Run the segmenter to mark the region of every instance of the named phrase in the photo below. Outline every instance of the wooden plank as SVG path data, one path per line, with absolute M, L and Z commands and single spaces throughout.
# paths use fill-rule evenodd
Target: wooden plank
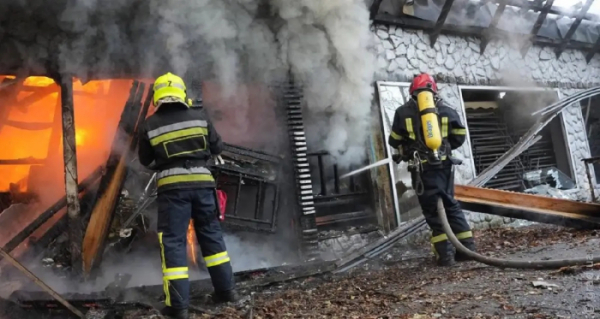
M 11 79 L 4 78 L 0 84 L 0 132 L 8 120 L 9 114 L 12 108 L 16 102 L 16 98 L 20 88 L 23 84 L 23 80 Z
M 549 224 L 552 224 L 564 227 L 581 228 L 589 228 L 596 229 L 600 228 L 600 217 L 592 217 L 582 214 L 562 212 L 551 210 L 522 206 L 510 204 L 506 204 L 470 197 L 456 197 L 462 208 L 474 212 L 490 214 L 498 216 L 520 219 Z
M 441 32 L 448 15 L 454 2 L 454 0 L 446 0 L 443 6 L 439 16 L 437 20 L 433 29 L 430 34 L 430 44 L 432 48 L 437 40 L 437 39 Z
M 554 0 L 548 0 L 545 4 L 540 12 L 536 21 L 531 31 L 529 36 L 529 40 L 530 40 L 534 37 L 536 37 L 551 8 L 553 4 Z M 526 41 L 523 46 L 520 50 L 522 56 L 525 56 L 529 49 L 531 45 L 531 41 Z
M 33 221 L 19 233 L 4 245 L 3 249 L 10 253 L 14 249 L 25 240 L 47 221 L 67 205 L 67 200 L 66 196 L 64 196 L 43 212 Z M 78 185 L 78 192 L 84 192 L 100 178 L 103 169 L 99 167 Z
M 95 204 L 92 211 L 85 235 L 82 252 L 84 277 L 91 278 L 93 272 L 101 262 L 104 249 L 104 244 L 106 240 L 127 170 L 127 161 L 135 134 L 135 130 L 141 107 L 141 99 L 143 95 L 145 85 L 134 80 L 130 93 L 129 98 L 123 110 L 114 140 L 113 139 L 112 150 L 105 168 L 106 173 L 103 177 L 100 183 Z
M 581 24 L 582 20 L 594 1 L 595 0 L 587 0 L 585 4 L 581 9 L 578 14 L 562 41 L 560 45 L 555 51 L 557 59 L 567 47 L 572 37 L 576 30 L 579 26 Z
M 19 262 L 2 249 L 0 249 L 0 256 L 5 258 L 16 268 L 29 278 L 36 284 L 49 294 L 68 309 L 74 314 L 80 318 L 85 318 L 85 315 L 76 308 L 41 280 Z
M 80 206 L 78 194 L 78 180 L 75 125 L 73 95 L 73 79 L 69 76 L 59 76 L 62 115 L 63 149 L 64 172 L 67 207 L 67 213 L 69 217 L 69 250 L 71 255 L 72 269 L 76 274 L 81 271 L 80 256 L 81 258 L 82 229 L 82 225 L 80 213 Z
M 501 0 L 495 12 L 492 20 L 488 28 L 485 32 L 480 44 L 480 54 L 483 54 L 490 40 L 490 34 L 496 30 L 496 27 L 499 22 L 500 19 L 505 10 L 506 6 L 506 0 Z
M 49 122 L 27 122 L 13 121 L 9 120 L 5 122 L 5 126 L 9 126 L 23 130 L 29 130 L 33 131 L 40 130 L 44 130 L 48 129 L 52 127 L 53 123 Z
M 600 217 L 600 204 L 594 204 L 554 198 L 522 193 L 517 193 L 505 191 L 475 187 L 463 185 L 455 185 L 455 196 L 457 200 L 468 200 L 468 198 L 488 201 L 500 204 L 514 205 L 534 209 L 540 209 L 558 212 L 578 214 L 594 217 Z

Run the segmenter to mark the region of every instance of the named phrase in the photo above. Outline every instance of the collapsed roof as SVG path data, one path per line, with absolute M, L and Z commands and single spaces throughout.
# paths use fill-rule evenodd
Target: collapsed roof
M 595 0 L 586 0 L 584 4 L 570 10 L 558 7 L 553 5 L 554 0 L 487 0 L 483 1 L 475 0 L 417 0 L 413 1 L 401 0 L 373 0 L 371 6 L 371 15 L 375 22 L 396 24 L 407 27 L 417 27 L 421 26 L 430 29 L 432 34 L 438 34 L 443 27 L 447 31 L 462 30 L 461 34 L 485 37 L 485 31 L 501 32 L 523 37 L 531 35 L 535 42 L 559 47 L 558 54 L 566 48 L 582 49 L 587 51 L 596 52 L 600 49 L 600 17 L 587 11 Z M 417 23 L 413 20 L 419 20 L 430 24 Z M 589 62 L 592 55 L 588 55 Z

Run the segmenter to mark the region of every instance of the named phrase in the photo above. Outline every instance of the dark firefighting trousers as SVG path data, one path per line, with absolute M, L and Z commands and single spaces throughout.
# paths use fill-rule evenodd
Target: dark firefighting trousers
M 437 258 L 450 258 L 454 257 L 453 246 L 449 241 L 443 229 L 442 223 L 438 216 L 437 207 L 438 197 L 442 199 L 445 208 L 448 221 L 454 233 L 459 240 L 464 241 L 472 241 L 473 236 L 470 227 L 460 206 L 454 197 L 454 173 L 451 167 L 442 167 L 424 170 L 420 175 L 424 190 L 423 194 L 418 196 L 424 217 L 432 232 L 431 244 Z
M 158 193 L 157 201 L 158 207 L 158 232 L 161 254 L 163 277 L 163 286 L 166 297 L 165 305 L 177 309 L 183 309 L 189 306 L 189 283 L 187 249 L 187 232 L 190 219 L 193 219 L 196 236 L 199 244 L 214 287 L 216 292 L 227 292 L 234 288 L 233 274 L 230 259 L 227 253 L 217 211 L 215 192 L 214 188 L 199 188 L 195 189 L 182 189 L 168 190 Z

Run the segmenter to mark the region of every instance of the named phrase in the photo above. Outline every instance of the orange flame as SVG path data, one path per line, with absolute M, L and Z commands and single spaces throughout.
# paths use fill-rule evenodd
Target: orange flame
M 60 105 L 60 88 L 52 79 L 45 77 L 28 77 L 21 83 L 3 87 L 0 91 L 0 116 L 0 140 L 3 146 L 0 150 L 0 159 L 16 159 L 33 158 L 45 161 L 40 167 L 25 165 L 0 165 L 0 191 L 9 189 L 11 184 L 17 184 L 21 187 L 20 191 L 35 191 L 43 202 L 52 202 L 64 194 L 64 186 L 62 150 L 62 121 Z M 73 95 L 79 180 L 84 178 L 97 167 L 104 164 L 111 150 L 113 139 L 124 105 L 127 100 L 131 86 L 132 80 L 98 80 L 85 83 L 75 80 L 73 84 Z M 26 129 L 23 124 L 31 123 L 37 129 Z M 0 81 L 14 77 L 0 75 Z
M 196 244 L 196 238 L 192 220 L 190 220 L 189 226 L 187 232 L 188 254 L 188 260 L 190 260 L 191 261 L 193 265 L 197 266 L 196 247 L 195 242 Z

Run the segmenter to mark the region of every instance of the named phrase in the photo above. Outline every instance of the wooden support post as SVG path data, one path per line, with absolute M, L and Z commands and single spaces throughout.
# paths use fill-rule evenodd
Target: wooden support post
M 83 227 L 80 214 L 80 206 L 78 194 L 78 180 L 77 163 L 75 125 L 73 95 L 73 81 L 72 76 L 59 76 L 60 88 L 60 94 L 62 114 L 63 148 L 64 171 L 65 179 L 65 186 L 67 205 L 67 211 L 69 223 L 69 238 L 70 242 L 69 249 L 71 255 L 72 269 L 76 274 L 81 272 L 81 247 L 83 235 Z
M 555 51 L 557 59 L 559 58 L 562 53 L 567 47 L 569 43 L 577 28 L 578 28 L 587 12 L 591 6 L 594 0 L 588 0 L 581 9 L 567 33 L 563 39 L 561 44 Z
M 136 125 L 140 116 L 141 103 L 145 84 L 134 81 L 129 98 L 125 106 L 113 141 L 111 153 L 107 162 L 104 175 L 100 183 L 95 204 L 92 211 L 85 235 L 82 252 L 84 277 L 90 279 L 101 262 L 105 243 L 114 214 L 123 183 L 127 172 L 127 160 L 134 140 Z

